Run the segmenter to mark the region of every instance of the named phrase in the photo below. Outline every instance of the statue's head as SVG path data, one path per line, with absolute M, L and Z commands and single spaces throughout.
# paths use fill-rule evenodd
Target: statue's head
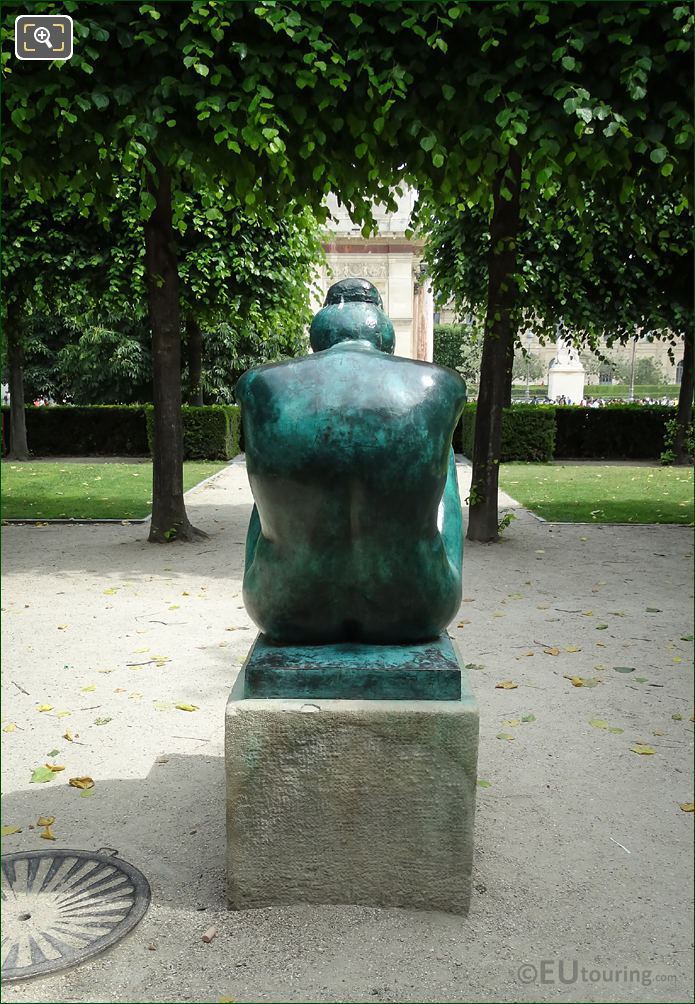
M 340 342 L 347 341 L 367 340 L 382 352 L 393 354 L 395 346 L 395 335 L 392 323 L 383 310 L 382 299 L 377 289 L 365 279 L 349 278 L 333 284 L 328 290 L 323 308 L 315 315 L 310 328 L 310 342 L 314 352 L 325 350 Z

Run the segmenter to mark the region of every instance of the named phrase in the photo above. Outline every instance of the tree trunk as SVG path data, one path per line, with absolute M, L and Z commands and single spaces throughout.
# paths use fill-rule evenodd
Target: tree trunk
M 505 382 L 503 407 L 510 407 L 512 402 L 513 369 L 515 349 L 515 338 L 512 339 L 507 347 L 507 358 L 505 364 Z
M 684 342 L 684 348 L 683 365 L 676 419 L 678 426 L 673 448 L 675 456 L 674 465 L 688 466 L 693 462 L 689 449 L 689 431 L 693 418 L 693 331 L 691 330 L 685 333 Z
M 9 309 L 7 319 L 7 343 L 9 378 L 10 404 L 10 422 L 8 458 L 17 461 L 26 461 L 30 458 L 27 441 L 23 373 L 23 352 L 16 309 Z
M 488 261 L 488 300 L 476 416 L 469 518 L 467 536 L 470 540 L 486 542 L 498 540 L 498 488 L 502 430 L 502 415 L 512 364 L 516 331 L 513 313 L 517 296 L 517 289 L 513 278 L 516 268 L 516 240 L 520 223 L 519 211 L 521 172 L 521 162 L 517 152 L 511 151 L 506 169 L 498 172 L 493 191 L 493 214 L 490 229 L 490 249 Z M 503 188 L 512 193 L 509 200 L 502 196 Z
M 189 315 L 186 322 L 188 360 L 188 404 L 202 406 L 204 402 L 201 380 L 202 370 L 202 332 L 196 319 Z
M 164 543 L 175 539 L 192 540 L 198 533 L 188 521 L 183 498 L 183 431 L 181 409 L 181 332 L 179 302 L 179 281 L 172 219 L 171 180 L 168 170 L 156 159 L 156 173 L 147 175 L 147 190 L 155 198 L 155 209 L 144 225 L 146 271 L 150 325 L 152 333 L 154 422 L 153 437 L 153 505 L 149 538 L 151 542 Z

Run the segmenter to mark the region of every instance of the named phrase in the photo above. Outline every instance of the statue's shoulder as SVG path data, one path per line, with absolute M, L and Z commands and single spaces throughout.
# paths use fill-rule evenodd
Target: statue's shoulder
M 405 357 L 392 357 L 394 361 L 403 363 L 420 381 L 424 375 L 430 378 L 430 386 L 439 394 L 445 394 L 456 400 L 466 400 L 466 385 L 460 374 L 453 370 L 440 365 L 425 361 L 409 359 Z
M 312 356 L 303 356 L 280 362 L 267 364 L 247 370 L 239 379 L 235 387 L 235 395 L 238 402 L 242 404 L 252 396 L 254 392 L 267 387 L 284 383 L 295 374 L 299 365 L 312 359 Z

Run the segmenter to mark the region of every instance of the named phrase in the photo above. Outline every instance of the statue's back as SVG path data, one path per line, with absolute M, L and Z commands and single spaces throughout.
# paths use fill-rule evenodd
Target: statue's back
M 402 640 L 436 634 L 453 616 L 460 600 L 460 568 L 447 552 L 437 521 L 449 466 L 451 436 L 466 395 L 459 376 L 441 367 L 383 355 L 364 342 L 342 343 L 307 358 L 252 370 L 240 381 L 248 471 L 259 515 L 256 537 L 249 540 L 244 588 L 246 606 L 263 631 L 282 640 Z

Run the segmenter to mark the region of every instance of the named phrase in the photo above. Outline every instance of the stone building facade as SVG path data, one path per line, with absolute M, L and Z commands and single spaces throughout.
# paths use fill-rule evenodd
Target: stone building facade
M 430 288 L 420 280 L 420 264 L 424 242 L 405 237 L 416 195 L 412 190 L 408 190 L 397 198 L 398 208 L 393 214 L 380 206 L 373 207 L 378 227 L 377 235 L 367 238 L 362 237 L 360 226 L 354 224 L 345 208 L 332 195 L 326 200 L 334 220 L 328 222 L 329 240 L 324 244 L 326 264 L 318 278 L 322 298 L 331 283 L 347 277 L 365 278 L 374 284 L 382 296 L 385 311 L 393 322 L 396 338 L 395 354 L 413 359 L 432 360 L 433 344 L 433 298 Z

